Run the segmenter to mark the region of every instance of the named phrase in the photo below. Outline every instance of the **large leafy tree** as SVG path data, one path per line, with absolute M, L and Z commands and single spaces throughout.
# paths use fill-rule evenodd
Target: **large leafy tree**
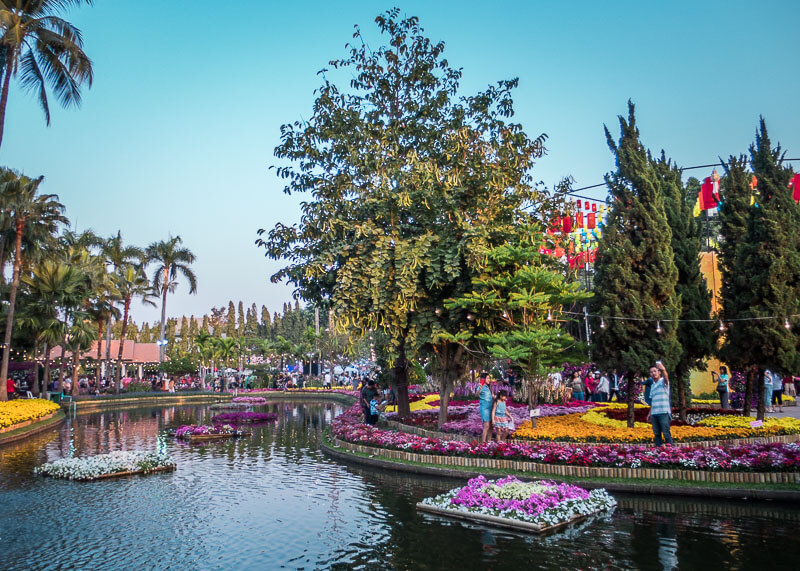
M 63 205 L 59 203 L 57 195 L 47 194 L 39 194 L 39 187 L 43 180 L 43 176 L 33 179 L 15 172 L 4 169 L 0 173 L 0 193 L 4 214 L 13 230 L 14 239 L 12 280 L 10 285 L 4 337 L 3 341 L 2 362 L 0 366 L 0 387 L 5 387 L 7 379 L 16 300 L 25 261 L 36 253 L 42 244 L 35 240 L 23 240 L 29 228 L 34 228 L 48 236 L 61 223 L 67 222 L 62 214 L 64 209 Z M 7 395 L 5 390 L 0 390 L 0 400 L 7 400 Z
M 60 12 L 71 5 L 92 4 L 92 0 L 1 0 L 0 5 L 0 105 L 0 145 L 2 144 L 6 111 L 9 95 L 11 78 L 18 78 L 23 89 L 35 95 L 43 111 L 48 127 L 51 119 L 47 90 L 48 86 L 53 91 L 58 101 L 65 107 L 79 106 L 81 102 L 81 86 L 86 83 L 91 87 L 93 74 L 91 62 L 83 50 L 83 38 L 80 30 L 59 16 Z
M 709 321 L 711 314 L 711 295 L 700 269 L 701 235 L 702 227 L 692 213 L 697 194 L 689 194 L 689 188 L 682 184 L 681 170 L 666 158 L 662 150 L 661 158 L 652 163 L 657 175 L 665 213 L 672 235 L 671 246 L 678 275 L 674 293 L 681 299 L 681 314 L 676 333 L 680 349 L 680 355 L 675 365 L 673 377 L 676 382 L 672 383 L 673 397 L 677 397 L 681 421 L 686 421 L 687 398 L 691 398 L 690 370 L 704 368 L 706 359 L 715 351 L 715 325 Z
M 118 364 L 115 382 L 115 392 L 119 393 L 121 384 L 123 351 L 127 333 L 131 302 L 134 298 L 138 297 L 144 305 L 156 306 L 152 299 L 155 293 L 141 266 L 126 265 L 119 268 L 112 278 L 116 289 L 122 302 L 122 319 L 120 336 L 117 359 Z
M 640 140 L 635 120 L 633 103 L 629 102 L 628 118 L 619 116 L 621 136 L 618 142 L 605 130 L 608 144 L 616 159 L 617 170 L 605 177 L 612 200 L 611 210 L 600 241 L 595 268 L 595 296 L 592 301 L 593 313 L 601 315 L 604 327 L 597 328 L 593 343 L 593 356 L 600 366 L 628 371 L 628 383 L 632 390 L 634 375 L 646 371 L 657 360 L 662 360 L 668 369 L 674 371 L 681 354 L 677 333 L 677 320 L 681 314 L 680 298 L 676 293 L 678 271 L 674 259 L 671 234 L 657 172 Z M 633 391 L 629 390 L 628 426 L 633 427 Z
M 386 347 L 401 416 L 409 412 L 407 392 L 409 362 L 425 345 L 445 360 L 449 383 L 466 365 L 458 345 L 444 339 L 432 346 L 438 330 L 456 330 L 464 311 L 442 312 L 443 300 L 459 295 L 471 286 L 472 268 L 491 246 L 502 242 L 520 207 L 536 196 L 528 177 L 534 159 L 543 153 L 544 136 L 531 141 L 519 125 L 508 121 L 514 111 L 510 93 L 517 81 L 503 81 L 471 97 L 458 97 L 461 70 L 452 68 L 443 56 L 444 46 L 425 37 L 417 18 L 400 19 L 396 9 L 375 19 L 387 43 L 371 50 L 358 27 L 348 57 L 330 62 L 333 72 L 325 71 L 310 120 L 282 126 L 282 142 L 275 155 L 294 164 L 278 168 L 278 175 L 287 181 L 286 193 L 309 193 L 299 226 L 276 225 L 260 243 L 270 257 L 291 262 L 272 277 L 273 281 L 287 280 L 296 286 L 296 294 L 322 306 L 334 306 L 337 327 L 359 339 L 378 329 L 387 336 Z M 345 70 L 350 89 L 342 91 L 327 75 Z
M 800 369 L 799 325 L 789 317 L 800 313 L 800 235 L 797 231 L 800 226 L 800 206 L 793 201 L 788 185 L 793 173 L 791 169 L 783 164 L 784 155 L 779 145 L 773 149 L 763 117 L 761 119 L 755 142 L 749 149 L 753 174 L 757 180 L 757 192 L 753 206 L 744 211 L 748 213 L 745 235 L 736 249 L 733 290 L 744 298 L 723 306 L 738 309 L 737 320 L 731 321 L 722 351 L 726 356 L 734 352 L 751 366 L 755 366 L 760 381 L 766 368 L 783 372 Z M 765 411 L 764 399 L 758 389 L 758 418 L 763 420 Z M 725 272 L 723 278 L 731 278 L 730 274 Z M 747 288 L 737 287 L 746 282 Z
M 152 280 L 153 286 L 161 295 L 162 301 L 159 339 L 165 339 L 166 321 L 166 305 L 168 293 L 174 291 L 177 286 L 177 279 L 180 274 L 189 282 L 189 293 L 194 294 L 197 290 L 197 282 L 196 277 L 191 268 L 191 264 L 195 262 L 196 257 L 188 248 L 182 247 L 182 240 L 179 235 L 164 241 L 154 242 L 145 250 L 145 258 L 148 264 L 152 263 L 156 265 Z M 159 360 L 163 361 L 164 347 L 160 347 Z

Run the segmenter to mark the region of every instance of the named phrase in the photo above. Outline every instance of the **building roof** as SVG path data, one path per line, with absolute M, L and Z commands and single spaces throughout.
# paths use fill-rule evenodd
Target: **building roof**
M 123 362 L 138 364 L 151 363 L 157 363 L 159 360 L 159 346 L 155 343 L 140 343 L 130 340 L 126 340 L 123 346 L 122 359 Z M 94 341 L 90 349 L 81 354 L 81 360 L 88 358 L 97 359 L 98 343 L 100 344 L 100 359 L 104 358 L 106 349 L 106 340 L 101 341 Z M 120 342 L 117 340 L 110 341 L 110 354 L 112 360 L 116 360 L 118 356 Z M 58 346 L 51 351 L 50 358 L 54 359 L 61 356 L 62 347 Z M 71 359 L 72 355 L 68 349 L 65 353 L 65 359 Z

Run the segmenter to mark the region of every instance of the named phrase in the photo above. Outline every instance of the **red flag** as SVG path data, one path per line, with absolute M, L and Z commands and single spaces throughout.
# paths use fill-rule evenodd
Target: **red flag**
M 597 205 L 596 203 L 592 203 L 592 209 L 591 207 L 592 212 L 596 212 L 597 210 Z
M 795 174 L 791 180 L 789 184 L 789 188 L 793 190 L 793 198 L 796 202 L 800 202 L 800 174 Z
M 584 224 L 583 219 L 583 213 L 579 211 L 576 215 L 576 222 L 575 227 L 578 228 L 582 228 Z
M 589 210 L 590 206 L 589 205 L 589 201 L 585 201 L 584 205 L 584 209 L 587 210 Z
M 718 182 L 716 185 L 712 180 L 710 176 L 704 179 L 698 198 L 701 211 L 702 210 L 706 210 L 718 207 L 718 202 L 715 198 L 714 194 L 715 186 L 718 188 Z
M 596 216 L 597 215 L 593 212 L 587 214 L 587 229 L 594 229 L 596 226 L 595 220 Z

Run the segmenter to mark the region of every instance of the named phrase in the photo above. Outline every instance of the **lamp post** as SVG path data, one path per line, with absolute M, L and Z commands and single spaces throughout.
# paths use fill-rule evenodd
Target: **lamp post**
M 159 350 L 159 363 L 163 362 L 164 353 L 165 353 L 168 342 L 166 338 L 164 338 L 156 341 L 157 346 L 158 344 Z

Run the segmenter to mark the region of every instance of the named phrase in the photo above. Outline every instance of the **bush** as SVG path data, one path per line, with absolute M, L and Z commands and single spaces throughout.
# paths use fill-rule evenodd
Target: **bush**
M 137 381 L 133 381 L 128 384 L 126 391 L 128 393 L 151 392 L 152 388 L 150 383 Z

